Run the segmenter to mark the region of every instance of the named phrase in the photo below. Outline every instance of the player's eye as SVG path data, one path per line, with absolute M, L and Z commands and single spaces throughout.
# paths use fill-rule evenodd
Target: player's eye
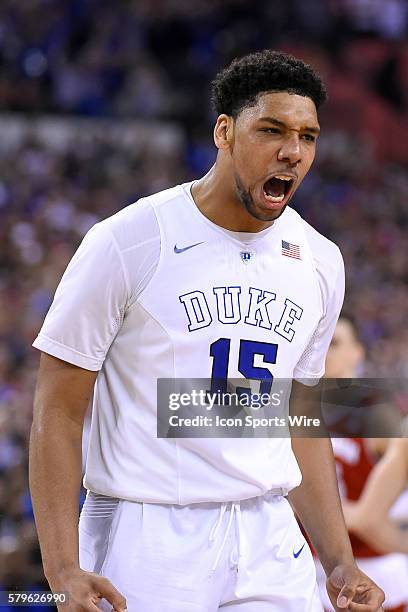
M 267 133 L 274 134 L 281 134 L 281 130 L 278 128 L 262 128 L 260 131 Z
M 304 134 L 303 133 L 302 138 L 308 142 L 314 142 L 316 141 L 316 137 L 311 134 Z

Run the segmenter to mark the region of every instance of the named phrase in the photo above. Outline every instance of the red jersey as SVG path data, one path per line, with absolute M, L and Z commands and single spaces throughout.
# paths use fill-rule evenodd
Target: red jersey
M 369 450 L 363 438 L 333 438 L 332 443 L 336 462 L 336 466 L 339 489 L 341 497 L 353 501 L 358 500 L 362 492 L 368 477 L 375 463 L 375 459 Z M 372 548 L 352 533 L 350 533 L 350 538 L 354 555 L 357 558 L 363 558 L 380 556 L 382 554 Z

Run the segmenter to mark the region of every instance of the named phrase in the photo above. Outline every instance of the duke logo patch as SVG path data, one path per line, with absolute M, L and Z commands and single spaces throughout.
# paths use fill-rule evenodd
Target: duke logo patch
M 240 252 L 240 254 L 241 258 L 244 264 L 249 264 L 253 257 L 253 253 L 250 251 L 244 251 Z

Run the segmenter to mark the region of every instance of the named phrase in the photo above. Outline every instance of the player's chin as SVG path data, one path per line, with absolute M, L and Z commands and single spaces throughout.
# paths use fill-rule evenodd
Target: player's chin
M 279 218 L 281 215 L 283 211 L 274 213 L 275 214 L 269 214 L 259 210 L 254 216 L 255 216 L 257 220 L 265 222 L 272 222 Z

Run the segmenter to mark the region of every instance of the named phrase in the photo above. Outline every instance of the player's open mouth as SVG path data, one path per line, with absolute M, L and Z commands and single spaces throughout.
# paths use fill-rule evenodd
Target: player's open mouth
M 263 186 L 263 192 L 266 200 L 272 204 L 270 205 L 280 205 L 287 201 L 295 181 L 295 177 L 284 174 L 277 174 L 266 181 Z

